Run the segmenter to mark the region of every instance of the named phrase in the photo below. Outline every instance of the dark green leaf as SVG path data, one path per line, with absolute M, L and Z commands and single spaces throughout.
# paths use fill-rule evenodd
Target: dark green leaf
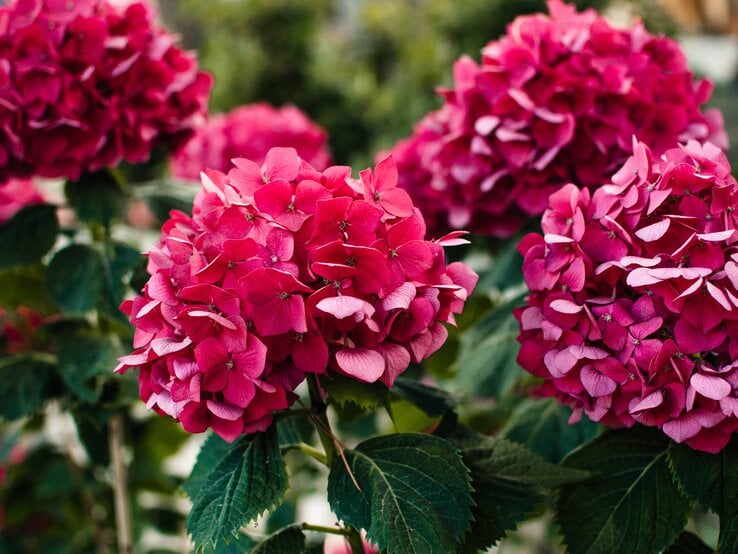
M 678 537 L 675 543 L 665 550 L 663 554 L 713 554 L 714 550 L 709 547 L 698 537 L 692 533 L 684 530 Z
M 425 385 L 413 379 L 404 377 L 398 377 L 395 382 L 392 390 L 421 409 L 429 416 L 437 416 L 442 415 L 453 409 L 454 403 L 448 393 L 439 389 Z
M 365 410 L 378 407 L 386 402 L 388 389 L 382 382 L 370 383 L 366 383 L 339 375 L 332 375 L 331 378 L 321 378 L 321 384 L 328 394 L 332 402 L 342 405 L 352 403 Z
M 513 530 L 530 516 L 544 500 L 544 496 L 535 487 L 490 475 L 481 467 L 476 466 L 466 455 L 463 460 L 470 465 L 475 492 L 472 496 L 475 505 L 472 509 L 473 517 L 472 528 L 468 534 L 460 552 L 473 552 L 486 549 L 496 544 L 508 531 Z
M 660 431 L 637 427 L 632 429 L 611 431 L 576 450 L 563 461 L 566 466 L 591 471 L 592 478 L 580 483 L 564 487 L 561 492 L 557 508 L 557 515 L 566 542 L 572 554 L 603 552 L 627 552 L 631 554 L 646 554 L 660 551 L 672 543 L 683 529 L 690 509 L 689 503 L 672 478 L 667 462 L 668 441 Z
M 722 517 L 738 510 L 738 438 L 734 437 L 721 452 L 714 454 L 695 450 L 686 445 L 673 443 L 668 454 L 669 464 L 675 477 L 686 493 L 700 504 L 703 508 L 712 510 Z
M 486 472 L 493 476 L 543 488 L 555 488 L 565 484 L 579 482 L 591 476 L 589 472 L 574 468 L 561 466 L 547 462 L 524 446 L 502 438 L 492 438 L 475 432 L 457 424 L 449 430 L 442 425 L 437 432 L 462 450 L 463 454 L 472 458 L 477 465 L 483 465 Z
M 494 440 L 488 439 L 487 444 L 481 444 L 473 448 L 468 448 L 463 451 L 474 455 L 485 462 L 486 471 L 498 477 L 546 488 L 555 488 L 569 483 L 580 482 L 589 476 L 589 472 L 567 467 L 551 464 L 532 452 L 524 446 L 502 438 L 498 438 Z
M 191 215 L 194 197 L 200 187 L 185 184 L 162 180 L 143 186 L 136 187 L 135 192 L 147 205 L 160 221 L 164 221 L 168 219 L 170 210 L 178 210 Z
M 30 355 L 20 355 L 1 359 L 0 364 L 0 417 L 7 419 L 16 419 L 31 414 L 41 408 L 45 402 L 58 391 L 58 381 L 56 365 L 52 361 Z
M 489 548 L 505 535 L 506 531 L 513 529 L 529 515 L 543 500 L 543 496 L 537 487 L 528 483 L 507 478 L 495 474 L 492 450 L 479 449 L 462 450 L 463 462 L 471 470 L 473 492 L 472 497 L 474 504 L 472 508 L 473 522 L 461 552 L 471 552 Z
M 519 242 L 519 238 L 515 237 L 507 241 L 504 248 L 499 253 L 497 257 L 492 261 L 490 270 L 480 275 L 479 281 L 477 285 L 478 290 L 486 291 L 494 289 L 502 290 L 519 285 L 523 282 L 522 269 L 523 258 L 517 251 L 517 246 Z
M 47 283 L 52 296 L 64 313 L 83 313 L 95 308 L 104 285 L 103 263 L 99 253 L 92 247 L 80 244 L 73 244 L 58 252 L 52 259 L 47 270 Z
M 139 250 L 128 245 L 116 242 L 112 244 L 112 249 L 108 255 L 109 265 L 112 287 L 112 294 L 114 303 L 116 308 L 124 298 L 127 291 L 127 278 L 145 259 Z
M 305 552 L 305 536 L 299 525 L 293 525 L 283 529 L 268 537 L 257 545 L 251 552 L 251 554 L 301 554 Z
M 55 206 L 42 204 L 24 207 L 10 220 L 0 226 L 0 267 L 7 267 L 31 263 L 39 260 L 54 245 L 59 229 Z
M 720 518 L 720 528 L 717 552 L 719 554 L 735 554 L 738 550 L 738 512 L 734 512 L 727 516 Z
M 209 546 L 203 549 L 203 554 L 244 554 L 253 552 L 253 549 L 257 543 L 251 538 L 243 533 L 238 533 L 236 537 L 230 537 L 229 542 L 219 542 L 215 547 Z
M 290 417 L 280 420 L 276 423 L 279 446 L 285 446 L 297 444 L 303 441 L 302 435 L 298 424 L 295 417 Z
M 79 438 L 92 464 L 102 466 L 108 466 L 110 462 L 107 435 L 107 420 L 101 416 L 97 410 L 94 411 L 88 410 L 88 406 L 84 406 L 80 409 L 76 410 L 73 414 Z
M 45 280 L 45 268 L 39 265 L 21 266 L 0 270 L 0 306 L 7 308 L 15 308 L 22 305 L 27 307 L 36 309 L 44 313 L 52 313 L 57 310 L 54 302 L 47 290 Z
M 462 390 L 477 397 L 499 396 L 510 388 L 523 373 L 516 360 L 519 349 L 517 338 L 519 331 L 518 324 L 512 314 L 512 308 L 518 304 L 517 299 L 495 309 L 462 336 L 456 381 Z
M 61 345 L 59 351 L 59 370 L 67 386 L 84 401 L 93 402 L 99 397 L 100 389 L 93 378 L 100 376 L 113 376 L 113 370 L 117 363 L 117 358 L 124 353 L 119 341 L 116 337 L 87 333 L 82 333 L 65 338 Z
M 580 445 L 596 436 L 599 432 L 599 426 L 585 417 L 578 424 L 570 425 L 568 421 L 572 409 L 561 405 L 552 399 L 528 399 L 519 404 L 503 429 L 501 435 L 514 442 L 523 444 L 551 463 L 558 463 L 567 454 Z
M 207 476 L 193 502 L 193 507 L 187 520 L 187 528 L 196 546 L 213 545 L 236 535 L 241 527 L 282 502 L 288 483 L 284 461 L 280 452 L 275 430 L 273 426 L 265 432 L 238 439 L 231 447 L 228 453 Z
M 328 480 L 328 501 L 338 518 L 355 527 L 366 529 L 368 539 L 390 554 L 399 553 L 454 552 L 457 543 L 469 526 L 471 515 L 471 502 L 468 470 L 463 464 L 458 450 L 448 442 L 438 437 L 420 434 L 397 434 L 368 439 L 354 449 L 344 451 L 351 475 L 339 456 L 334 457 Z M 361 488 L 360 492 L 354 484 L 351 473 Z
M 65 188 L 65 195 L 70 205 L 76 212 L 80 220 L 87 222 L 97 223 L 105 227 L 109 227 L 112 221 L 123 216 L 127 210 L 128 198 L 121 183 L 110 171 L 101 171 L 96 173 L 85 174 L 76 182 L 67 181 Z
M 195 464 L 189 476 L 182 485 L 185 492 L 191 500 L 195 500 L 208 477 L 215 469 L 218 464 L 223 460 L 234 446 L 217 435 L 213 433 L 209 435 L 201 447 Z

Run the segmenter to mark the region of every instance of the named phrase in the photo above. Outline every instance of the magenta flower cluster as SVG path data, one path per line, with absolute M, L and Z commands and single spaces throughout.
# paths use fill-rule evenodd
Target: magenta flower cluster
M 643 143 L 635 143 L 634 154 L 606 185 L 593 192 L 569 184 L 553 194 L 542 221 L 543 236 L 532 233 L 523 239 L 518 249 L 524 256 L 523 274 L 531 292 L 526 306 L 515 313 L 521 325 L 519 364 L 544 380 L 539 392 L 575 407 L 574 419 L 584 412 L 592 419 L 614 427 L 642 424 L 657 427 L 674 440 L 708 452 L 716 452 L 723 448 L 738 425 L 738 218 L 735 212 L 738 188 L 724 153 L 712 144 L 694 142 L 668 151 L 657 162 Z
M 579 13 L 559 0 L 549 0 L 550 17 L 542 14 L 520 17 L 509 25 L 506 35 L 483 48 L 481 65 L 464 56 L 454 65 L 454 88 L 440 91 L 446 100 L 442 108 L 427 115 L 416 127 L 412 136 L 396 145 L 393 150 L 401 175 L 400 186 L 408 190 L 425 216 L 431 233 L 467 227 L 478 233 L 507 237 L 545 210 L 549 195 L 572 180 L 590 188 L 604 182 L 630 155 L 631 138 L 634 134 L 659 155 L 679 142 L 708 139 L 722 147 L 728 145 L 719 111 L 700 111 L 713 90 L 707 80 L 694 80 L 679 45 L 672 39 L 650 35 L 639 22 L 629 29 L 617 29 L 592 10 Z
M 322 171 L 331 164 L 331 156 L 327 146 L 327 132 L 310 120 L 306 114 L 292 104 L 277 108 L 263 102 L 238 107 L 228 113 L 212 116 L 208 123 L 197 131 L 184 148 L 175 154 L 170 165 L 171 173 L 176 177 L 199 182 L 201 169 L 208 168 L 226 172 L 231 166 L 231 160 L 240 157 L 252 160 L 259 164 L 264 162 L 267 152 L 274 147 L 294 147 L 300 157 L 315 168 Z
M 123 160 L 136 163 L 147 160 L 153 147 L 163 144 L 174 147 L 187 139 L 195 127 L 204 122 L 211 81 L 210 76 L 198 70 L 195 57 L 175 46 L 175 37 L 154 23 L 152 10 L 142 2 L 127 3 L 125 7 L 107 0 L 12 0 L 0 8 L 0 177 L 35 175 L 76 179 L 83 173 L 116 166 Z
M 310 373 L 334 372 L 365 382 L 381 381 L 389 386 L 411 363 L 421 361 L 441 346 L 448 335 L 443 323 L 452 323 L 475 285 L 476 275 L 463 263 L 446 264 L 442 245 L 458 243 L 460 232 L 435 242 L 424 241 L 425 224 L 406 192 L 396 187 L 398 170 L 390 157 L 353 180 L 348 167 L 330 167 L 321 173 L 300 159 L 293 148 L 270 149 L 262 166 L 241 157 L 227 175 L 210 169 L 203 174 L 203 188 L 196 196 L 192 218 L 176 211 L 164 226 L 160 242 L 149 251 L 148 272 L 152 275 L 141 296 L 122 305 L 136 329 L 133 353 L 122 358 L 118 371 L 139 367 L 140 395 L 149 407 L 180 420 L 187 431 L 200 432 L 209 427 L 227 440 L 268 427 L 274 411 L 288 407 L 294 398 L 292 391 Z

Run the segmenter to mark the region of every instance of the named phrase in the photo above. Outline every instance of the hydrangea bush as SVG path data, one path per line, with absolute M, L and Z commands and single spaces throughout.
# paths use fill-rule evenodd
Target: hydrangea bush
M 321 173 L 301 159 L 293 148 L 271 148 L 263 165 L 238 157 L 228 174 L 209 169 L 203 176 L 203 189 L 195 199 L 192 218 L 178 212 L 164 225 L 160 243 L 149 251 L 148 270 L 151 276 L 142 296 L 125 302 L 123 307 L 136 329 L 134 353 L 121 359 L 121 369 L 140 367 L 141 397 L 150 406 L 181 421 L 187 431 L 196 432 L 210 428 L 230 442 L 244 432 L 264 431 L 271 424 L 273 412 L 284 409 L 294 401 L 293 389 L 310 373 L 335 372 L 370 384 L 378 380 L 390 387 L 411 362 L 419 363 L 439 348 L 448 335 L 442 323 L 452 323 L 476 283 L 476 275 L 461 262 L 446 265 L 442 244 L 460 240 L 454 236 L 438 242 L 424 241 L 425 225 L 406 192 L 396 188 L 397 172 L 391 157 L 361 174 L 361 180 L 351 179 L 349 167 L 331 167 Z
M 212 115 L 207 124 L 201 127 L 182 149 L 178 151 L 171 161 L 170 170 L 175 177 L 188 180 L 199 181 L 201 171 L 205 168 L 226 172 L 230 169 L 232 158 L 246 158 L 262 165 L 269 150 L 274 147 L 294 147 L 300 157 L 320 172 L 331 164 L 331 157 L 327 145 L 327 133 L 298 108 L 291 105 L 275 108 L 265 102 L 237 107 L 228 113 Z
M 591 193 L 570 184 L 553 194 L 542 221 L 543 236 L 534 233 L 523 238 L 518 249 L 524 254 L 523 273 L 531 292 L 526 307 L 516 312 L 522 328 L 519 361 L 526 370 L 545 379 L 541 394 L 558 398 L 593 419 L 611 426 L 633 426 L 636 422 L 660 428 L 672 439 L 715 454 L 724 448 L 738 424 L 735 366 L 738 352 L 734 328 L 738 306 L 735 202 L 738 190 L 725 155 L 713 145 L 691 142 L 681 148 L 668 150 L 661 160 L 653 160 L 650 150 L 642 143 L 635 144 L 634 153 L 608 184 Z
M 0 145 L 0 177 L 33 175 L 77 179 L 84 173 L 116 166 L 123 160 L 135 163 L 147 161 L 154 146 L 182 144 L 204 120 L 212 77 L 198 69 L 194 55 L 184 52 L 175 43 L 175 37 L 154 22 L 152 9 L 144 2 L 21 0 L 14 0 L 0 7 Z
M 454 87 L 440 90 L 445 102 L 439 110 L 429 113 L 416 127 L 412 135 L 392 148 L 401 174 L 400 185 L 411 193 L 435 234 L 467 227 L 480 234 L 506 238 L 545 210 L 549 195 L 572 180 L 586 187 L 598 187 L 628 158 L 633 134 L 659 155 L 679 141 L 709 139 L 722 148 L 728 146 L 720 112 L 701 108 L 710 98 L 712 87 L 710 81 L 694 79 L 679 45 L 673 39 L 649 34 L 640 22 L 628 28 L 616 28 L 592 9 L 577 13 L 575 8 L 558 0 L 549 1 L 549 15 L 521 16 L 511 23 L 505 35 L 483 47 L 481 65 L 465 55 L 454 64 Z
M 720 118 L 700 109 L 710 85 L 693 79 L 675 42 L 650 35 L 639 25 L 618 31 L 597 15 L 552 2 L 550 13 L 516 21 L 508 36 L 488 46 L 482 65 L 459 61 L 457 85 L 441 112 L 480 135 L 447 135 L 418 149 L 419 159 L 501 199 L 491 211 L 482 196 L 469 195 L 475 209 L 465 215 L 452 186 L 440 194 L 439 181 L 387 156 L 354 177 L 349 166 L 331 165 L 324 131 L 295 107 L 244 106 L 203 126 L 210 81 L 141 0 L 16 0 L 0 6 L 0 115 L 0 405 L 0 552 L 149 551 L 467 553 L 487 551 L 525 520 L 536 518 L 541 537 L 518 537 L 529 551 L 557 549 L 577 554 L 735 551 L 738 460 L 735 327 L 738 289 L 734 204 L 736 185 L 722 151 Z M 244 8 L 271 41 L 275 70 L 289 73 L 288 85 L 327 129 L 339 118 L 343 130 L 333 152 L 372 158 L 353 148 L 385 132 L 353 125 L 390 111 L 395 93 L 364 104 L 373 76 L 386 71 L 380 49 L 375 70 L 355 79 L 332 74 L 329 87 L 306 83 L 305 38 L 287 43 L 305 8 L 286 14 L 284 27 L 274 29 L 286 4 L 270 2 L 232 3 L 229 14 Z M 505 235 L 534 215 L 531 206 L 541 206 L 543 231 L 490 253 L 485 239 L 470 241 L 437 215 Z M 143 200 L 164 222 L 160 232 L 134 227 L 129 202 Z M 181 186 L 165 177 L 164 158 L 173 159 L 201 186 Z M 502 176 L 488 164 L 492 148 L 518 169 Z M 397 186 L 411 175 L 424 179 L 434 198 Z M 454 15 L 458 7 L 434 2 L 427 13 Z M 348 15 L 336 11 L 332 34 L 362 28 L 338 24 Z M 350 93 L 356 118 L 340 115 Z M 182 153 L 176 151 L 194 130 L 198 133 Z M 556 92 L 570 80 L 575 94 Z

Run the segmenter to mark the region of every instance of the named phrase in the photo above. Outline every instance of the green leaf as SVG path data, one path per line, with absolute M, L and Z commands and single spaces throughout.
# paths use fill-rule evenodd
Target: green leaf
M 21 305 L 39 310 L 43 313 L 52 313 L 58 310 L 53 300 L 47 291 L 45 280 L 45 268 L 39 264 L 35 265 L 19 266 L 0 270 L 0 306 L 7 308 L 16 308 Z
M 717 552 L 719 554 L 735 554 L 738 550 L 738 512 L 733 512 L 728 516 L 720 518 L 720 527 Z
M 191 215 L 194 196 L 200 190 L 198 186 L 164 180 L 159 180 L 143 186 L 139 186 L 135 187 L 135 193 L 144 201 L 154 214 L 161 221 L 166 221 L 169 217 L 170 210 L 178 210 Z
M 223 460 L 230 451 L 233 446 L 214 433 L 209 435 L 201 447 L 195 464 L 189 476 L 184 482 L 182 486 L 185 492 L 191 500 L 195 500 L 208 477 L 215 469 L 218 464 Z
M 504 290 L 519 285 L 523 282 L 522 268 L 523 258 L 517 251 L 517 246 L 520 241 L 520 236 L 512 238 L 506 242 L 504 247 L 496 258 L 492 261 L 490 270 L 480 275 L 479 281 L 477 285 L 478 290 L 486 291 L 495 289 L 500 290 Z
M 60 372 L 67 386 L 82 399 L 89 402 L 97 401 L 101 391 L 94 378 L 100 376 L 113 376 L 113 369 L 117 363 L 117 358 L 124 353 L 120 343 L 117 337 L 96 334 L 89 332 L 66 337 L 61 343 L 58 355 Z
M 671 470 L 679 483 L 688 496 L 697 501 L 703 508 L 712 510 L 722 517 L 738 510 L 738 438 L 734 437 L 721 452 L 714 454 L 695 450 L 686 445 L 673 443 L 669 450 L 668 459 Z
M 366 383 L 340 375 L 332 375 L 330 379 L 321 375 L 320 383 L 329 396 L 331 401 L 340 405 L 351 403 L 365 410 L 373 409 L 385 403 L 386 403 L 388 389 L 382 382 Z
M 667 462 L 668 441 L 660 431 L 637 427 L 632 429 L 610 431 L 571 453 L 564 461 L 565 466 L 591 471 L 592 478 L 580 483 L 564 487 L 561 492 L 557 508 L 557 516 L 571 554 L 603 552 L 626 552 L 636 554 L 657 552 L 672 544 L 684 527 L 691 506 L 672 478 Z
M 42 256 L 48 252 L 55 243 L 59 228 L 55 206 L 42 204 L 38 204 L 26 207 L 17 212 L 13 218 L 0 226 L 0 268 L 27 264 L 40 260 Z
M 572 409 L 561 405 L 553 399 L 528 399 L 520 402 L 503 429 L 501 435 L 514 442 L 523 444 L 548 461 L 554 463 L 560 462 L 564 456 L 580 445 L 595 437 L 599 432 L 599 425 L 586 418 L 574 425 L 567 423 Z
M 463 452 L 469 452 L 480 458 L 485 460 L 486 471 L 499 477 L 544 488 L 555 488 L 566 484 L 580 482 L 590 476 L 589 472 L 574 468 L 551 464 L 535 454 L 524 446 L 502 438 L 498 438 L 494 440 L 488 439 L 487 444 L 481 444 L 473 448 L 467 448 Z
M 472 507 L 473 521 L 471 530 L 467 535 L 464 547 L 459 551 L 468 552 L 487 549 L 492 546 L 510 530 L 526 519 L 543 500 L 543 495 L 536 486 L 524 481 L 518 481 L 495 474 L 493 450 L 481 448 L 462 450 L 463 462 L 471 470 L 474 506 Z
M 278 440 L 279 444 L 281 447 L 298 444 L 304 440 L 301 431 L 300 427 L 294 416 L 279 420 L 276 424 Z
M 123 243 L 114 242 L 108 256 L 108 260 L 112 287 L 111 291 L 116 310 L 120 303 L 125 297 L 127 290 L 127 277 L 146 259 L 139 250 Z
M 524 374 L 518 365 L 516 360 L 519 349 L 517 338 L 519 331 L 518 324 L 512 314 L 513 307 L 518 305 L 520 300 L 516 299 L 493 310 L 473 327 L 462 335 L 456 382 L 462 390 L 476 397 L 499 396 L 509 389 L 518 378 Z
M 128 198 L 121 182 L 109 171 L 101 171 L 95 173 L 85 174 L 76 182 L 67 181 L 65 185 L 65 195 L 70 205 L 75 211 L 80 220 L 93 223 L 97 223 L 109 228 L 113 220 L 121 217 L 125 214 L 128 204 Z
M 250 537 L 243 533 L 239 532 L 235 538 L 231 537 L 230 538 L 229 542 L 220 542 L 214 547 L 209 546 L 203 549 L 203 554 L 244 554 L 253 552 L 253 548 L 258 544 Z
M 483 435 L 459 425 L 447 427 L 444 422 L 436 432 L 461 449 L 463 454 L 471 456 L 479 464 L 483 463 L 486 472 L 497 477 L 545 488 L 554 488 L 571 483 L 579 482 L 590 477 L 590 472 L 582 470 L 550 463 L 523 446 L 500 437 L 494 438 Z
M 449 394 L 437 388 L 425 385 L 413 379 L 405 377 L 398 377 L 393 386 L 392 391 L 397 393 L 404 398 L 418 407 L 431 417 L 442 415 L 453 409 L 454 403 Z
M 489 548 L 505 535 L 506 531 L 513 529 L 538 507 L 543 501 L 546 488 L 583 479 L 589 476 L 588 472 L 562 467 L 548 463 L 522 446 L 503 439 L 493 439 L 456 424 L 455 417 L 446 417 L 435 431 L 461 449 L 464 464 L 470 469 L 472 478 L 473 523 L 460 552 L 472 552 Z
M 432 428 L 438 423 L 439 417 L 437 416 L 432 417 L 412 403 L 406 400 L 399 398 L 391 402 L 388 411 L 397 433 L 423 433 Z
M 713 554 L 714 551 L 708 546 L 698 537 L 692 533 L 685 531 L 680 534 L 675 542 L 668 548 L 664 552 L 664 554 Z
M 0 408 L 0 417 L 7 419 L 16 419 L 31 414 L 41 408 L 46 401 L 59 391 L 56 365 L 49 360 L 33 355 L 20 355 L 4 358 L 0 362 Z
M 305 541 L 305 536 L 299 525 L 292 525 L 281 530 L 271 535 L 257 545 L 251 552 L 251 554 L 302 554 L 306 550 Z
M 56 253 L 50 262 L 47 271 L 47 280 L 49 291 L 63 312 L 72 313 L 84 313 L 95 308 L 104 285 L 103 263 L 99 253 L 92 247 L 80 244 L 73 244 Z
M 345 451 L 348 469 L 339 456 L 334 457 L 328 480 L 328 499 L 332 509 L 339 519 L 354 527 L 366 529 L 369 540 L 390 554 L 399 553 L 454 552 L 457 543 L 469 526 L 471 517 L 471 501 L 468 469 L 463 464 L 458 450 L 448 442 L 436 436 L 417 434 L 397 434 L 368 439 L 354 449 Z M 362 490 L 357 490 L 350 474 L 355 478 Z
M 207 544 L 215 545 L 220 541 L 236 535 L 241 527 L 282 502 L 288 485 L 288 479 L 284 462 L 279 447 L 274 426 L 265 432 L 244 437 L 233 443 L 228 453 L 207 476 L 193 502 L 186 526 L 196 546 L 201 547 Z

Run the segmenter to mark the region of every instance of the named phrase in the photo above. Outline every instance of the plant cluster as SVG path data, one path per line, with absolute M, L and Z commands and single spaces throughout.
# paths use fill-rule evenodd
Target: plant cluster
M 215 107 L 236 109 L 205 121 L 212 79 L 163 27 L 144 0 L 12 0 L 0 7 L 0 373 L 0 552 L 153 552 L 386 553 L 482 552 L 511 535 L 532 551 L 541 548 L 581 552 L 734 552 L 738 547 L 738 439 L 732 438 L 738 426 L 738 240 L 735 211 L 737 184 L 731 173 L 720 113 L 704 109 L 712 84 L 694 78 L 676 41 L 648 33 L 640 22 L 619 29 L 595 12 L 550 0 L 549 13 L 520 17 L 483 49 L 481 63 L 465 56 L 456 61 L 454 87 L 441 90 L 446 104 L 422 118 L 413 135 L 356 177 L 346 162 L 373 157 L 380 142 L 408 132 L 410 123 L 432 108 L 431 90 L 462 50 L 479 48 L 499 28 L 509 0 L 408 4 L 379 0 L 351 10 L 346 2 L 178 2 L 180 23 L 196 12 L 199 32 L 214 22 L 224 31 L 200 36 L 206 59 L 220 69 Z M 513 536 L 519 523 L 537 518 L 540 537 Z M 541 8 L 538 0 L 514 2 L 515 11 Z M 543 232 L 513 235 L 539 223 Z
M 402 177 L 399 185 L 411 192 L 435 233 L 467 227 L 480 234 L 509 238 L 532 218 L 540 217 L 551 194 L 571 181 L 593 188 L 604 182 L 629 157 L 633 135 L 650 146 L 656 157 L 679 142 L 710 140 L 722 148 L 728 147 L 721 114 L 715 110 L 701 111 L 713 88 L 707 80 L 694 80 L 678 43 L 666 37 L 650 35 L 640 23 L 626 29 L 615 27 L 591 9 L 580 13 L 561 1 L 549 2 L 550 15 L 534 15 L 515 19 L 503 37 L 484 46 L 480 65 L 465 55 L 454 64 L 454 87 L 440 90 L 446 103 L 420 121 L 411 137 L 398 143 L 393 149 Z

